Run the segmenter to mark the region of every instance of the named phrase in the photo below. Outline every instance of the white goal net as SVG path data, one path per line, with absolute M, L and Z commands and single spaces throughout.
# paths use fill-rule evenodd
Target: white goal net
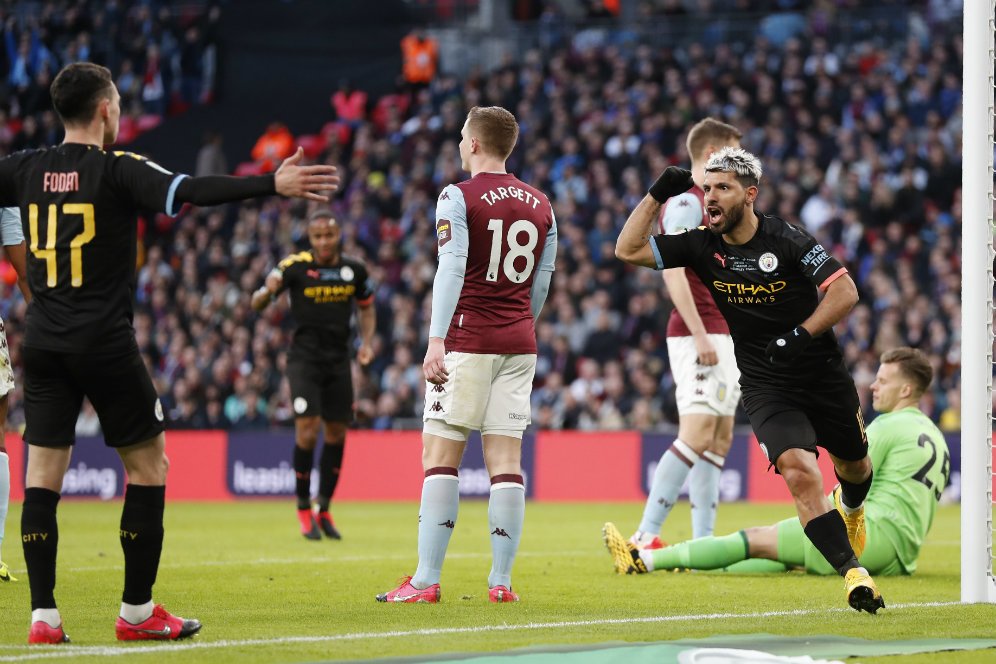
M 996 602 L 992 526 L 994 485 L 993 460 L 993 397 L 994 347 L 993 324 L 994 255 L 994 153 L 996 146 L 994 139 L 994 32 L 996 28 L 996 0 L 971 0 L 965 3 L 964 24 L 962 246 L 962 331 L 961 392 L 962 396 L 961 541 L 961 598 L 963 602 Z

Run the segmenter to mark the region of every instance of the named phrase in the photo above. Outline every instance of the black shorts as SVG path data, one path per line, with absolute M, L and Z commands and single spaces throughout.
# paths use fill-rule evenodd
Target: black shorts
M 287 363 L 287 375 L 290 386 L 293 410 L 296 417 L 309 417 L 320 416 L 324 421 L 351 423 L 353 418 L 353 391 L 350 362 L 348 358 L 337 361 L 310 361 L 290 359 Z
M 845 370 L 841 369 L 814 380 L 809 388 L 777 389 L 769 387 L 743 388 L 743 405 L 758 441 L 772 465 L 784 451 L 791 448 L 806 449 L 818 454 L 817 447 L 821 447 L 840 459 L 851 461 L 863 459 L 867 454 L 868 445 L 861 408 L 853 382 Z
M 23 346 L 21 353 L 24 367 L 24 402 L 26 425 L 24 439 L 29 444 L 44 447 L 61 447 L 74 444 L 76 423 L 84 395 L 90 400 L 98 416 L 106 445 L 115 448 L 129 446 L 155 437 L 165 429 L 162 405 L 137 347 L 133 345 L 96 353 L 67 353 Z

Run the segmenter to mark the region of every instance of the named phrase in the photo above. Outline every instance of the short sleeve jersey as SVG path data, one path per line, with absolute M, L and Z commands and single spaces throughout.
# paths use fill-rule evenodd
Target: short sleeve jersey
M 664 234 L 675 234 L 694 229 L 707 223 L 703 202 L 704 192 L 697 185 L 687 192 L 670 198 L 664 204 L 660 218 L 660 232 Z M 711 296 L 708 289 L 694 272 L 686 268 L 685 272 L 696 309 L 707 333 L 729 335 L 729 329 Z M 669 317 L 666 333 L 668 337 L 680 337 L 691 336 L 691 332 L 677 309 L 673 309 Z
M 730 328 L 743 388 L 770 386 L 782 388 L 791 386 L 804 387 L 827 370 L 829 364 L 838 370 L 843 359 L 833 330 L 818 336 L 791 365 L 771 365 L 764 350 L 772 338 L 789 331 L 809 317 L 818 306 L 818 290 L 825 290 L 833 281 L 846 273 L 846 269 L 805 230 L 775 217 L 756 212 L 759 222 L 757 233 L 743 245 L 731 245 L 705 227 L 674 235 L 655 235 L 651 243 L 659 269 L 683 266 L 691 268 L 705 284 Z
M 343 255 L 336 266 L 322 266 L 317 264 L 311 252 L 305 251 L 288 256 L 274 269 L 282 278 L 281 291 L 289 290 L 292 315 L 297 325 L 289 355 L 290 359 L 312 361 L 320 360 L 339 361 L 349 358 L 350 326 L 354 303 L 363 306 L 371 304 L 375 294 L 365 263 Z
M 27 248 L 27 277 L 34 299 L 27 312 L 24 346 L 67 352 L 85 352 L 134 341 L 132 324 L 137 252 L 137 216 L 141 210 L 175 215 L 175 191 L 184 175 L 174 174 L 151 161 L 129 152 L 109 152 L 84 144 L 64 144 L 56 147 L 19 152 L 0 161 L 0 206 L 19 206 Z
M 465 279 L 445 341 L 447 350 L 471 353 L 532 354 L 537 352 L 534 323 L 531 311 L 531 287 L 537 270 L 553 271 L 557 244 L 556 224 L 551 205 L 545 195 L 510 174 L 479 173 L 471 179 L 445 188 L 437 200 L 436 217 L 437 242 L 440 255 L 450 252 L 466 257 Z
M 866 518 L 876 523 L 893 544 L 905 572 L 914 573 L 920 548 L 931 526 L 938 501 L 949 478 L 951 469 L 950 455 L 944 436 L 930 419 L 917 408 L 911 407 L 878 416 L 868 427 L 869 453 L 874 470 L 873 482 L 865 504 Z
M 5 207 L 0 209 L 0 245 L 5 246 L 12 246 L 21 244 L 24 240 L 23 230 L 21 225 L 20 210 L 18 207 Z

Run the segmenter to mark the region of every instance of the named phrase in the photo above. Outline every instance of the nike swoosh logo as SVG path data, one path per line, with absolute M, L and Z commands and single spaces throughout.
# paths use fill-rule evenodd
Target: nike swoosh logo
M 172 634 L 171 627 L 167 626 L 160 630 L 140 629 L 136 629 L 135 631 L 147 634 L 158 636 L 163 636 L 167 637 Z
M 403 596 L 401 595 L 396 595 L 393 599 L 394 602 L 404 602 L 410 599 L 417 597 L 419 593 L 415 593 Z

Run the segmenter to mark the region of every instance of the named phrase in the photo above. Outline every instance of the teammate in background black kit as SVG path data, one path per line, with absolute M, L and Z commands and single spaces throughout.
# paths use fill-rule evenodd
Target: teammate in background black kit
M 329 538 L 342 539 L 328 509 L 340 475 L 347 429 L 353 415 L 353 395 L 349 352 L 350 324 L 354 300 L 357 304 L 361 344 L 356 355 L 360 365 L 365 367 L 374 358 L 372 339 L 376 325 L 373 291 L 365 264 L 340 254 L 341 229 L 329 210 L 317 210 L 309 216 L 308 235 L 312 250 L 289 255 L 267 276 L 265 284 L 252 295 L 252 307 L 260 312 L 283 290 L 289 290 L 292 314 L 297 325 L 287 362 L 287 372 L 295 415 L 295 445 L 293 463 L 295 472 L 298 515 L 303 536 L 317 541 L 323 532 Z M 310 484 L 320 420 L 324 422 L 324 443 L 319 464 L 319 486 L 316 517 L 311 508 Z
M 101 147 L 117 140 L 121 98 L 106 67 L 77 62 L 62 69 L 51 85 L 52 102 L 66 129 L 65 141 L 57 147 L 20 152 L 0 161 L 0 206 L 19 205 L 29 247 L 28 280 L 34 299 L 28 310 L 23 348 L 26 429 L 24 439 L 30 445 L 21 525 L 23 548 L 30 584 L 33 617 L 28 643 L 68 642 L 54 596 L 58 530 L 56 511 L 63 479 L 70 461 L 75 424 L 83 397 L 88 397 L 98 413 L 106 444 L 117 449 L 129 477 L 119 530 L 125 563 L 124 593 L 115 629 L 118 640 L 184 638 L 201 629 L 199 621 L 175 617 L 151 600 L 163 542 L 163 514 L 167 468 L 162 407 L 140 355 L 132 327 L 137 238 L 136 215 L 141 208 L 174 215 L 182 204 L 211 205 L 274 193 L 325 201 L 319 190 L 335 190 L 339 181 L 332 166 L 299 166 L 300 150 L 271 175 L 246 178 L 215 176 L 193 178 L 172 173 L 145 159 L 126 152 L 105 152 Z
M 760 445 L 792 493 L 804 532 L 824 557 L 844 577 L 847 600 L 853 608 L 874 613 L 885 605 L 872 579 L 856 560 L 865 545 L 863 502 L 873 479 L 859 402 L 832 329 L 857 302 L 857 290 L 846 269 L 803 229 L 754 210 L 762 166 L 753 154 L 738 148 L 723 148 L 708 160 L 703 188 L 709 225 L 683 234 L 650 236 L 650 228 L 663 202 L 693 186 L 689 170 L 667 167 L 628 219 L 617 241 L 616 256 L 631 264 L 657 268 L 687 266 L 694 270 L 708 288 L 730 327 L 741 377 L 743 402 Z M 823 494 L 821 473 L 816 461 L 817 445 L 829 452 L 840 484 L 834 489 L 832 506 Z M 821 301 L 816 289 L 826 293 Z

